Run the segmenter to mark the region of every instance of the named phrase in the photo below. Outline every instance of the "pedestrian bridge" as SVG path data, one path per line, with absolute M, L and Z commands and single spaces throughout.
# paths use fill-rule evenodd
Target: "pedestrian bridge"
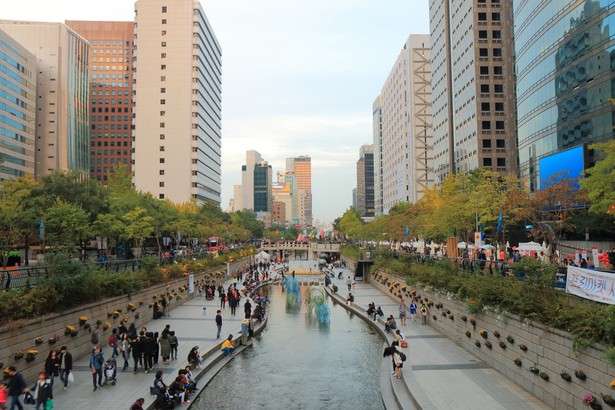
M 320 243 L 308 242 L 310 243 L 291 241 L 286 241 L 284 242 L 278 242 L 262 243 L 260 250 L 267 252 L 273 257 L 280 257 L 285 253 L 290 253 L 293 258 L 296 259 L 304 258 L 308 260 L 317 260 L 319 255 L 322 253 L 340 253 L 340 244 L 332 243 Z

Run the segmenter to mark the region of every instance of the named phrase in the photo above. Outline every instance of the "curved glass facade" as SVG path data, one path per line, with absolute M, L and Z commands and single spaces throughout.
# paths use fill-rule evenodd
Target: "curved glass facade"
M 538 161 L 541 157 L 584 144 L 614 138 L 615 111 L 610 99 L 615 97 L 615 0 L 545 0 L 539 3 L 534 0 L 514 0 L 515 42 L 517 83 L 518 137 L 520 173 L 532 190 L 540 187 L 540 172 Z

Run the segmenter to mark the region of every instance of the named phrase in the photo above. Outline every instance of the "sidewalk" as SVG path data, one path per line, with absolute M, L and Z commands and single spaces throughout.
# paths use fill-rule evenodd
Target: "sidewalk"
M 397 300 L 364 282 L 357 282 L 354 291 L 354 304 L 364 309 L 372 302 L 381 307 L 386 317 L 391 314 L 395 317 L 398 327 L 406 337 L 409 347 L 404 350 L 408 358 L 402 370 L 403 378 L 392 382 L 407 383 L 409 390 L 423 408 L 442 409 L 508 409 L 512 410 L 531 409 L 548 409 L 549 407 L 520 387 L 431 327 L 421 325 L 420 316 L 414 321 L 409 317 L 405 326 L 400 326 Z M 348 292 L 345 281 L 348 275 L 353 275 L 350 271 L 344 269 L 344 280 L 333 279 L 332 282 L 338 286 L 338 294 L 346 299 Z
M 73 367 L 75 383 L 69 384 L 67 392 L 62 390 L 62 381 L 56 378 L 53 389 L 55 408 L 64 410 L 93 408 L 98 409 L 128 409 L 135 400 L 141 397 L 145 398 L 144 408 L 148 408 L 156 399 L 150 395 L 149 387 L 153 385 L 156 371 L 163 370 L 163 381 L 168 385 L 173 381 L 179 370 L 186 366 L 188 353 L 193 346 L 198 346 L 202 357 L 207 351 L 218 347 L 229 334 L 237 335 L 241 328 L 240 323 L 244 315 L 243 304 L 246 298 L 242 298 L 240 307 L 238 307 L 236 316 L 231 316 L 228 305 L 222 310 L 223 322 L 221 339 L 216 339 L 217 328 L 215 324 L 216 311 L 220 305 L 218 296 L 211 301 L 196 296 L 170 311 L 171 317 L 165 317 L 145 323 L 148 331 L 160 333 L 168 323 L 179 340 L 178 360 L 171 361 L 169 365 L 164 365 L 161 358 L 151 371 L 146 375 L 141 367 L 137 374 L 133 374 L 133 362 L 131 357 L 129 368 L 122 372 L 123 358 L 118 358 L 117 382 L 115 386 L 109 384 L 93 392 L 92 378 L 89 366 L 89 356 L 76 360 Z M 105 339 L 103 343 L 103 352 L 105 359 L 111 358 L 112 350 Z M 193 370 L 194 378 L 200 378 L 199 374 L 204 371 L 204 366 L 200 370 Z M 232 279 L 224 283 L 225 290 L 231 284 Z M 203 381 L 199 381 L 199 387 L 203 387 Z M 238 283 L 238 290 L 243 287 Z M 207 308 L 204 316 L 203 307 Z

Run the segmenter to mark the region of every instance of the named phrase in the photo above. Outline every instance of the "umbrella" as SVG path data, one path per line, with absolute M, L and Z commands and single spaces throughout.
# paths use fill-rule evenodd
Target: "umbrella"
M 486 244 L 479 247 L 482 249 L 495 249 L 494 245 Z

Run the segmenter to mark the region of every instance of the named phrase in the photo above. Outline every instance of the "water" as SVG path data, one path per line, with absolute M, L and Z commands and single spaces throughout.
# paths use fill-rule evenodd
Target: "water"
M 382 355 L 382 340 L 361 320 L 327 299 L 331 309 L 331 324 L 323 327 L 316 322 L 310 322 L 305 316 L 305 306 L 298 312 L 286 312 L 285 295 L 279 286 L 272 286 L 269 292 L 270 301 L 268 325 L 253 345 L 239 354 L 219 372 L 191 407 L 196 410 L 243 409 L 349 409 L 376 410 L 385 409 L 381 398 L 379 378 Z

